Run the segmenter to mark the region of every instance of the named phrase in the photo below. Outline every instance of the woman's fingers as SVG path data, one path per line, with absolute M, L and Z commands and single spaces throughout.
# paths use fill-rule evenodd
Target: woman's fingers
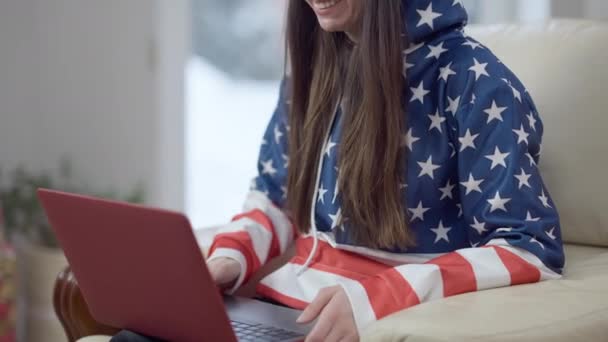
M 225 287 L 229 285 L 235 281 L 238 277 L 240 273 L 240 264 L 235 260 L 228 258 L 218 258 L 208 262 L 208 268 L 211 275 L 214 281 L 217 285 Z
M 331 308 L 332 300 L 330 299 L 329 303 L 322 309 L 318 319 L 313 328 L 307 336 L 304 342 L 309 342 L 332 341 L 328 339 L 328 335 L 330 335 L 336 327 L 337 323 L 334 318 L 335 318 L 333 312 L 336 309 Z
M 347 329 L 343 327 L 339 324 L 336 325 L 334 324 L 331 330 L 324 340 L 324 341 L 329 342 L 337 342 L 346 341 L 347 337 L 350 333 Z
M 321 308 L 320 312 L 314 317 L 318 316 L 318 320 L 306 339 L 306 342 L 317 341 L 326 341 L 330 342 L 345 341 L 358 341 L 358 336 L 357 329 L 350 303 L 344 291 L 340 286 L 327 289 L 327 293 L 319 294 L 318 298 L 326 298 L 327 294 L 331 295 L 330 300 Z M 316 305 L 313 309 L 317 309 Z
M 313 301 L 306 308 L 296 321 L 298 323 L 307 323 L 313 321 L 320 314 L 322 310 L 329 302 L 337 290 L 337 287 L 329 287 L 321 290 L 319 292 Z

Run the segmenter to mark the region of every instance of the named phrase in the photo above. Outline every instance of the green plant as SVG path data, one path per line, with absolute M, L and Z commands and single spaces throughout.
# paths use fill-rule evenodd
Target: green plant
M 60 163 L 58 176 L 54 176 L 51 172 L 30 173 L 25 167 L 21 166 L 11 171 L 7 181 L 0 175 L 0 202 L 4 216 L 6 231 L 6 237 L 10 240 L 17 234 L 22 235 L 32 242 L 50 247 L 58 247 L 57 241 L 44 212 L 38 200 L 36 192 L 37 188 L 47 188 L 111 199 L 121 200 L 133 203 L 142 203 L 145 197 L 143 187 L 139 185 L 124 197 L 112 191 L 101 192 L 93 191 L 87 186 L 83 184 L 79 184 L 74 180 L 71 163 L 63 159 Z

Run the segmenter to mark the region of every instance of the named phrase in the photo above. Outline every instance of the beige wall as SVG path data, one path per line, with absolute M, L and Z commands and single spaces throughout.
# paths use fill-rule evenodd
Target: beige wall
M 173 18 L 177 11 L 186 12 L 186 1 L 114 0 L 2 0 L 0 4 L 0 123 L 0 169 L 23 163 L 34 169 L 53 168 L 64 154 L 72 159 L 79 174 L 90 184 L 103 189 L 110 188 L 126 191 L 139 182 L 146 184 L 149 202 L 174 209 L 183 207 L 183 70 L 187 41 L 183 17 Z
M 586 18 L 595 19 L 608 19 L 608 0 L 494 0 L 490 1 L 484 0 L 480 0 L 476 2 L 479 7 L 481 23 L 488 24 L 506 22 L 533 22 L 545 20 L 551 17 Z
M 584 18 L 605 20 L 608 19 L 608 1 L 604 0 L 553 0 L 552 9 L 552 15 L 556 17 Z
M 608 20 L 608 0 L 588 0 L 586 8 L 586 14 L 587 18 Z

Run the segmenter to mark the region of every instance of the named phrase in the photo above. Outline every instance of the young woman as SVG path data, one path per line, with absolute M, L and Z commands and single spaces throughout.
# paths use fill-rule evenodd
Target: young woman
M 558 214 L 537 169 L 543 128 L 533 101 L 521 82 L 486 48 L 463 32 L 468 16 L 460 0 L 290 0 L 288 12 L 287 43 L 290 69 L 281 87 L 279 102 L 262 142 L 258 173 L 241 215 L 219 230 L 211 248 L 209 266 L 217 282 L 236 290 L 270 259 L 280 255 L 295 241 L 296 257 L 260 282 L 257 288 L 258 295 L 292 307 L 305 309 L 299 320 L 304 323 L 319 318 L 307 340 L 322 341 L 354 341 L 369 324 L 389 314 L 418 304 L 461 293 L 559 278 L 564 262 Z

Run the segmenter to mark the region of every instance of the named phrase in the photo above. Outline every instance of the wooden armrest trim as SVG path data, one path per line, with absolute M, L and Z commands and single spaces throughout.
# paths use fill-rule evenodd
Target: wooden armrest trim
M 83 297 L 77 282 L 69 266 L 59 274 L 55 284 L 53 301 L 55 312 L 65 331 L 69 342 L 74 342 L 83 337 L 93 335 L 113 335 L 117 333 L 118 329 L 106 326 L 98 322 L 93 318 Z

